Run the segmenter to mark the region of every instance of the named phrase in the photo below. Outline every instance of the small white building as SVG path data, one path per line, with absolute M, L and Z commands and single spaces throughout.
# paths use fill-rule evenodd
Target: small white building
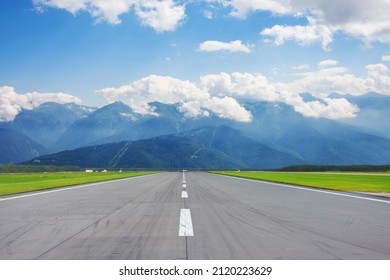
M 86 169 L 85 172 L 88 173 L 92 173 L 95 172 L 91 169 Z

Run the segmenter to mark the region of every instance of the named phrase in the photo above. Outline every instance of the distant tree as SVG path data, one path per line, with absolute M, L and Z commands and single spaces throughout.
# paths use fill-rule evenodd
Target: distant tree
M 78 166 L 60 166 L 38 165 L 15 165 L 11 162 L 1 165 L 0 166 L 0 173 L 29 173 L 50 172 L 64 172 L 71 171 L 75 172 L 80 171 L 80 167 Z
M 5 164 L 5 172 L 8 173 L 13 173 L 15 168 L 14 169 L 14 165 L 13 162 L 9 162 Z

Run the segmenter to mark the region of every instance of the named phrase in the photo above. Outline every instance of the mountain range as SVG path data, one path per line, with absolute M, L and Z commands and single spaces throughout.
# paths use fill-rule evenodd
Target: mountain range
M 293 107 L 283 103 L 254 101 L 242 101 L 243 106 L 252 113 L 253 119 L 251 123 L 241 123 L 211 115 L 207 117 L 188 118 L 179 110 L 179 105 L 155 102 L 148 104 L 155 108 L 156 115 L 140 115 L 123 103 L 117 102 L 98 108 L 69 104 L 46 103 L 32 110 L 23 110 L 10 122 L 0 122 L 1 148 L 0 163 L 12 162 L 19 163 L 54 165 L 76 165 L 82 167 L 154 168 L 274 168 L 297 164 L 333 164 L 337 165 L 358 164 L 388 164 L 390 160 L 390 123 L 383 121 L 390 118 L 390 97 L 373 93 L 357 97 L 344 95 L 342 97 L 359 106 L 360 110 L 356 118 L 336 121 L 323 118 L 307 118 L 296 112 Z
M 154 168 L 270 168 L 302 163 L 301 159 L 287 152 L 279 151 L 242 135 L 239 131 L 225 126 L 205 127 L 177 134 L 155 137 L 143 140 L 133 141 L 125 141 L 86 147 L 68 151 L 63 151 L 52 155 L 42 156 L 28 162 L 28 164 L 59 165 L 76 165 L 82 167 L 89 167 Z

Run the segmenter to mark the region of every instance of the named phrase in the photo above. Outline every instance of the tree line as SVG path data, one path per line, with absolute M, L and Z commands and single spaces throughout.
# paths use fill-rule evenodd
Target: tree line
M 0 166 L 0 173 L 31 173 L 52 172 L 64 172 L 68 171 L 70 172 L 81 171 L 80 167 L 76 166 L 61 166 L 39 165 L 16 165 L 11 162 L 10 163 L 2 164 Z
M 272 170 L 268 169 L 263 171 L 274 171 L 297 172 L 323 172 L 327 171 L 352 172 L 390 172 L 390 165 L 346 165 L 342 166 L 336 165 L 295 165 Z M 84 170 L 77 166 L 63 166 L 41 165 L 24 165 L 14 164 L 12 162 L 4 164 L 0 164 L 0 173 L 29 173 L 52 172 L 76 172 Z M 134 170 L 138 170 L 142 168 L 123 168 L 123 171 Z M 208 171 L 208 169 L 193 169 L 198 170 Z M 118 169 L 108 168 L 107 170 L 120 170 Z M 161 170 L 165 170 L 169 171 L 172 169 L 168 169 L 158 169 Z M 241 169 L 244 171 L 245 169 Z

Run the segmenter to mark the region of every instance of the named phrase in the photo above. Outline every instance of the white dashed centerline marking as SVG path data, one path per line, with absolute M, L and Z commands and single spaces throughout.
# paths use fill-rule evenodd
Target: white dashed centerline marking
M 190 209 L 184 208 L 180 211 L 179 235 L 180 236 L 194 236 Z M 186 183 L 185 174 L 183 170 L 183 172 L 182 185 L 183 189 L 186 189 Z M 188 194 L 187 191 L 183 190 L 182 189 L 181 198 L 183 199 L 188 198 Z
M 181 209 L 180 216 L 179 237 L 180 236 L 192 236 L 194 235 L 190 209 Z

